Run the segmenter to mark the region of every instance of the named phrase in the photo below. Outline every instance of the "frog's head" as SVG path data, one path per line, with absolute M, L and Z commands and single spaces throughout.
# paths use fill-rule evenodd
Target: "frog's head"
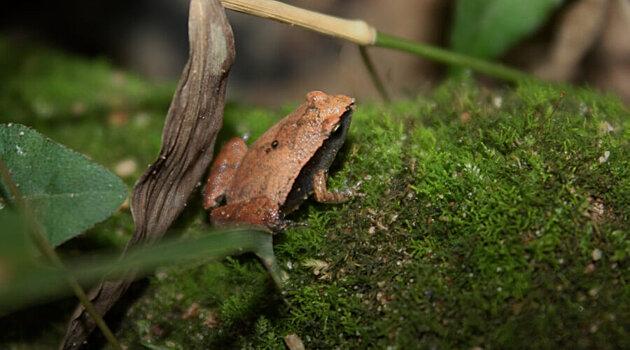
M 345 95 L 330 95 L 320 91 L 313 91 L 308 93 L 306 97 L 309 110 L 310 109 L 314 109 L 319 112 L 317 118 L 321 124 L 324 131 L 328 134 L 335 132 L 338 128 L 350 121 L 350 115 L 356 108 L 354 104 L 355 99 Z

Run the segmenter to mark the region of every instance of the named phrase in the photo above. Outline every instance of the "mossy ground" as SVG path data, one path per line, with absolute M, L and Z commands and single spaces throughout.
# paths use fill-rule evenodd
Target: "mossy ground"
M 308 201 L 291 219 L 310 223 L 274 237 L 277 260 L 292 275 L 283 292 L 275 290 L 270 278 L 255 256 L 246 255 L 219 262 L 161 268 L 123 321 L 117 335 L 131 348 L 284 348 L 283 337 L 295 331 L 308 348 L 621 348 L 630 347 L 630 240 L 629 165 L 630 115 L 617 99 L 579 88 L 526 84 L 501 91 L 489 91 L 469 82 L 446 82 L 429 97 L 417 97 L 385 107 L 359 100 L 347 143 L 333 167 L 329 187 L 338 188 L 361 181 L 361 196 L 344 205 L 326 205 Z M 127 74 L 114 72 L 104 63 L 90 63 L 48 53 L 44 57 L 21 50 L 22 59 L 0 56 L 5 83 L 0 90 L 1 121 L 22 122 L 112 168 L 123 159 L 132 158 L 143 166 L 158 153 L 162 123 L 174 86 L 156 88 Z M 249 132 L 253 140 L 284 114 L 229 104 L 221 140 Z M 65 248 L 68 253 L 83 246 L 118 246 L 133 232 L 129 212 L 124 210 Z M 209 228 L 199 206 L 191 205 L 179 227 L 200 235 Z M 124 181 L 131 186 L 145 167 L 141 166 Z M 6 344 L 19 344 L 17 335 Z M 200 202 L 199 193 L 189 201 Z

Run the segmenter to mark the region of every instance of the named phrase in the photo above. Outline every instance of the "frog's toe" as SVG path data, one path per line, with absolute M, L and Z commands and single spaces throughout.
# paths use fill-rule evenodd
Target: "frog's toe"
M 271 230 L 273 234 L 281 233 L 289 229 L 293 228 L 297 226 L 307 226 L 300 223 L 298 223 L 291 220 L 283 219 L 279 219 L 267 224 L 266 227 Z
M 282 230 L 282 231 L 293 228 L 302 226 L 303 227 L 307 227 L 310 225 L 306 222 L 298 222 L 290 220 L 282 220 L 281 224 Z
M 359 187 L 363 184 L 364 180 L 359 180 L 358 182 L 351 186 L 346 185 L 345 184 L 343 189 L 339 192 L 348 199 L 350 199 L 353 197 L 365 197 L 366 195 L 362 193 L 359 192 Z
M 359 192 L 354 192 L 352 193 L 353 197 L 356 197 L 363 198 L 367 197 L 367 194 Z
M 301 226 L 304 227 L 308 227 L 310 226 L 308 222 L 294 222 L 293 225 L 293 227 Z

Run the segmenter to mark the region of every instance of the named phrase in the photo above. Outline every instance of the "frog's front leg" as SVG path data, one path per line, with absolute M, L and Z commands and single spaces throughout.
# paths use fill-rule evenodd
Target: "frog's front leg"
M 313 189 L 316 201 L 322 203 L 341 203 L 345 202 L 349 200 L 355 195 L 356 189 L 355 187 L 346 189 L 342 191 L 329 191 L 326 184 L 327 178 L 327 172 L 324 168 L 319 170 L 315 171 L 313 178 L 314 185 Z
M 208 179 L 204 189 L 203 203 L 204 209 L 208 210 L 217 206 L 221 200 L 225 193 L 227 188 L 232 181 L 247 151 L 247 146 L 242 138 L 232 138 L 222 148 L 212 165 Z
M 280 217 L 279 205 L 268 198 L 264 197 L 257 197 L 252 199 L 231 203 L 212 210 L 210 218 L 213 225 L 218 226 L 250 226 L 266 228 L 274 232 L 281 232 L 287 228 L 287 222 Z

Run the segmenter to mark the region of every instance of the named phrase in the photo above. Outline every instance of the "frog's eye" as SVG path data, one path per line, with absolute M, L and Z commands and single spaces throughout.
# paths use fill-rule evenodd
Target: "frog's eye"
M 340 123 L 338 123 L 333 127 L 332 131 L 333 133 L 337 131 L 339 129 L 340 125 Z

